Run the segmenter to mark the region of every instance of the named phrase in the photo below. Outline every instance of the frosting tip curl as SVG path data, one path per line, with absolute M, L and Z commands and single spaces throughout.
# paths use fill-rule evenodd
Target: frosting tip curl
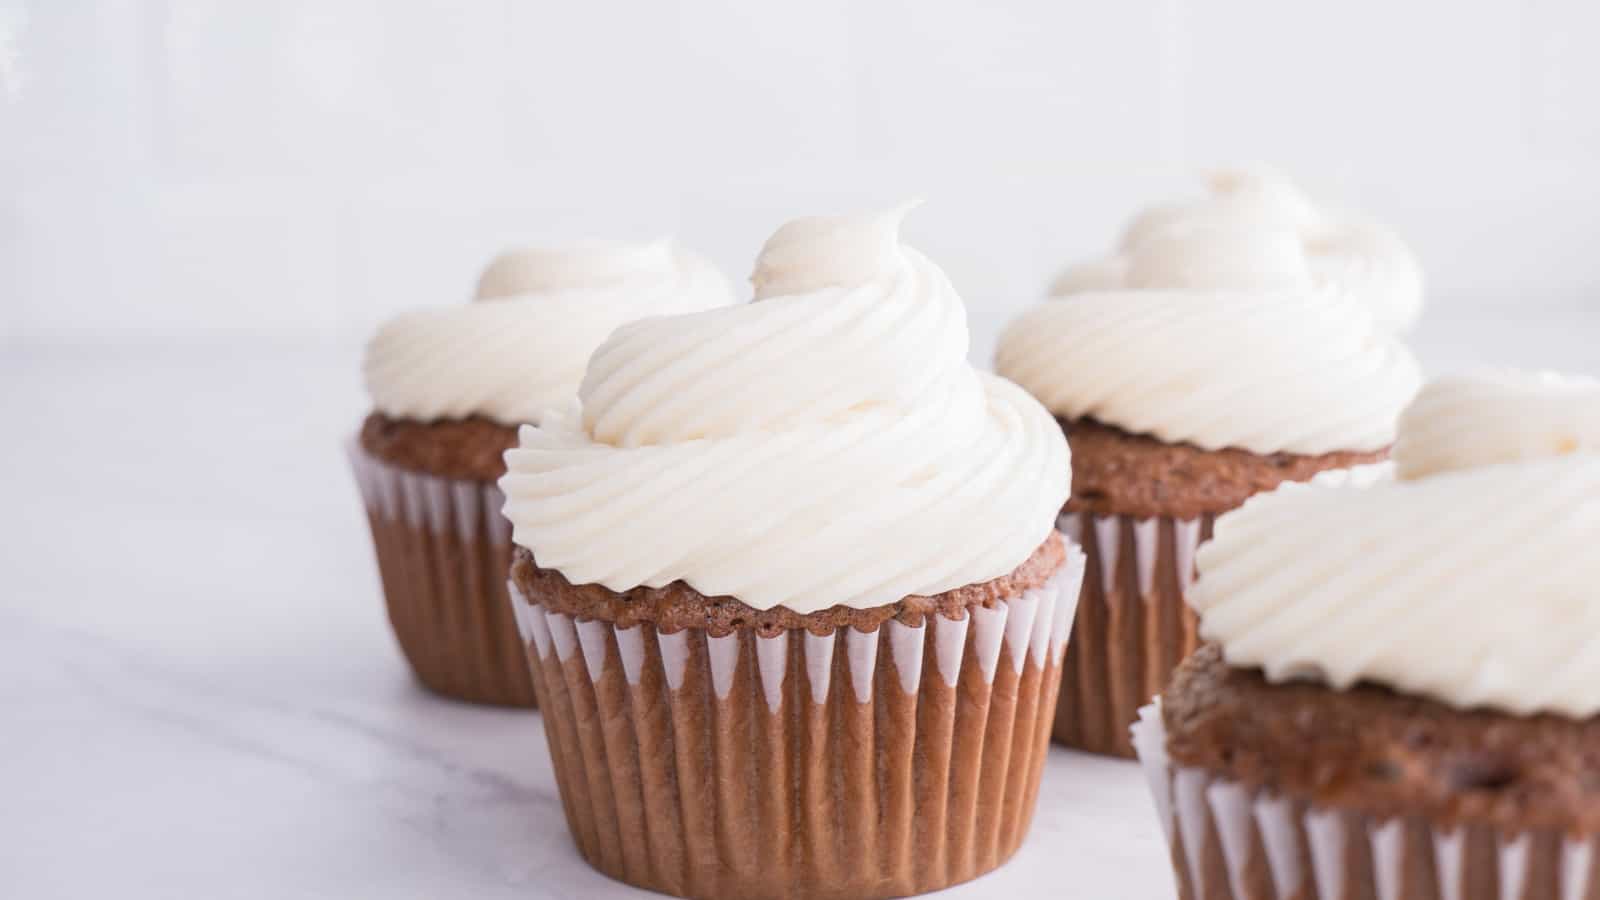
M 799 294 L 863 283 L 892 271 L 899 264 L 900 226 L 904 217 L 923 201 L 915 198 L 876 215 L 809 217 L 795 219 L 783 225 L 763 244 L 751 276 L 756 302 L 776 296 Z

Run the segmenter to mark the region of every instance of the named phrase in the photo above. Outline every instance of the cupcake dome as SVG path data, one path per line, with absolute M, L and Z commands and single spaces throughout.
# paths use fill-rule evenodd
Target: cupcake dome
M 369 343 L 364 364 L 365 382 L 377 411 L 392 418 L 428 421 L 479 416 L 510 426 L 538 421 L 545 409 L 569 403 L 576 392 L 590 353 L 618 326 L 644 316 L 694 311 L 731 304 L 734 299 L 726 279 L 711 263 L 665 240 L 646 244 L 588 243 L 562 249 L 524 249 L 499 256 L 482 274 L 473 304 L 407 313 L 387 322 Z
M 516 543 L 533 551 L 542 567 L 618 591 L 682 581 L 704 594 L 731 596 L 758 610 L 780 605 L 802 613 L 840 604 L 868 608 L 998 578 L 1018 566 L 1045 540 L 1069 491 L 1070 459 L 1058 426 L 1040 405 L 1016 386 L 970 366 L 964 306 L 942 270 L 898 240 L 901 211 L 850 219 L 802 219 L 780 229 L 764 247 L 755 269 L 756 302 L 703 313 L 643 320 L 621 328 L 596 351 L 579 392 L 581 404 L 522 431 L 520 448 L 507 453 L 509 473 L 502 482 Z
M 1319 208 L 1289 181 L 1269 172 L 1220 172 L 1209 179 L 1210 195 L 1199 200 L 1155 207 L 1137 216 L 1125 229 L 1116 252 L 1105 258 L 1082 262 L 1066 269 L 1050 287 L 1052 296 L 1128 287 L 1130 260 L 1146 242 L 1189 228 L 1224 228 L 1276 232 L 1301 247 L 1310 276 L 1317 284 L 1350 297 L 1369 309 L 1379 327 L 1396 333 L 1411 329 L 1423 308 L 1423 282 L 1420 267 L 1411 251 L 1391 228 L 1357 217 Z

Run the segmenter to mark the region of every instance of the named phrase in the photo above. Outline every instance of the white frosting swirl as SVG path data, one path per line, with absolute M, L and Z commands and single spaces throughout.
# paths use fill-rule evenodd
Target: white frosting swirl
M 1421 268 L 1408 246 L 1389 228 L 1362 218 L 1320 209 L 1284 178 L 1265 172 L 1222 172 L 1210 178 L 1211 195 L 1201 200 L 1153 208 L 1137 216 L 1124 231 L 1118 251 L 1109 257 L 1078 264 L 1067 269 L 1052 285 L 1051 296 L 1138 286 L 1117 276 L 1126 270 L 1127 260 L 1149 242 L 1175 230 L 1218 227 L 1275 236 L 1298 243 L 1304 253 L 1303 266 L 1313 285 L 1367 307 L 1380 328 L 1397 333 L 1411 329 L 1424 306 Z M 1237 283 L 1218 287 L 1241 287 Z
M 1202 638 L 1219 644 L 1232 665 L 1260 667 L 1271 680 L 1310 677 L 1341 689 L 1366 680 L 1463 708 L 1490 707 L 1515 714 L 1548 712 L 1583 718 L 1600 713 L 1600 560 L 1593 547 L 1600 534 L 1600 382 L 1493 372 L 1434 382 L 1405 416 L 1396 455 L 1406 479 L 1350 488 L 1291 486 L 1255 498 L 1218 521 L 1214 539 L 1199 552 L 1200 580 L 1187 598 L 1201 616 Z
M 481 276 L 474 303 L 456 307 L 409 312 L 386 323 L 368 345 L 364 365 L 365 381 L 376 408 L 388 416 L 429 421 L 478 415 L 512 425 L 538 421 L 545 409 L 567 404 L 575 394 L 590 354 L 617 326 L 646 315 L 686 312 L 727 305 L 734 301 L 727 279 L 705 260 L 664 240 L 640 245 L 593 243 L 562 249 L 528 249 L 505 253 L 492 262 Z
M 1125 261 L 1124 290 L 1078 293 L 1046 301 L 1023 314 L 1002 334 L 996 368 L 1065 418 L 1087 417 L 1173 443 L 1191 443 L 1209 450 L 1236 447 L 1262 454 L 1281 452 L 1305 454 L 1378 450 L 1393 442 L 1396 418 L 1420 385 L 1420 370 L 1408 350 L 1374 324 L 1369 312 L 1315 282 L 1301 243 L 1290 234 L 1230 222 L 1165 229 L 1140 241 Z
M 1600 380 L 1541 373 L 1494 370 L 1432 380 L 1402 416 L 1399 440 L 1394 448 L 1394 458 L 1400 478 L 1416 479 L 1454 470 L 1577 453 L 1600 453 Z
M 508 452 L 504 488 L 515 541 L 575 583 L 597 583 L 618 591 L 682 580 L 706 595 L 729 595 L 760 609 L 782 605 L 801 614 L 840 604 L 864 609 L 994 579 L 1015 569 L 1044 542 L 1070 489 L 1070 458 L 1060 430 L 1038 403 L 1013 385 L 969 366 L 965 309 L 944 273 L 920 254 L 898 243 L 901 210 L 875 217 L 797 220 L 770 238 L 755 267 L 756 302 L 746 306 L 640 321 L 619 329 L 594 355 L 580 391 L 581 408 L 521 430 L 521 447 Z

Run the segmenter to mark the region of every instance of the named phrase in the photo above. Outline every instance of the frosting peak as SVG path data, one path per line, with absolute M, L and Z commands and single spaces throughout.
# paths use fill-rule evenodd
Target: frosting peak
M 1128 289 L 1283 291 L 1311 291 L 1313 283 L 1302 243 L 1291 233 L 1236 225 L 1198 225 L 1185 227 L 1169 227 L 1141 241 L 1130 254 L 1124 279 Z
M 1600 527 L 1600 381 L 1491 371 L 1433 382 L 1404 416 L 1396 452 L 1402 480 L 1355 488 L 1292 486 L 1258 497 L 1218 521 L 1214 538 L 1197 556 L 1201 577 L 1188 599 L 1200 614 L 1202 638 L 1221 645 L 1231 665 L 1260 667 L 1269 679 L 1314 678 L 1341 689 L 1366 680 L 1463 708 L 1490 707 L 1515 714 L 1556 713 L 1581 718 L 1600 714 L 1600 560 L 1592 549 Z
M 1322 226 L 1323 216 L 1309 199 L 1285 177 L 1261 170 L 1226 170 L 1212 174 L 1207 180 L 1211 195 L 1201 200 L 1155 207 L 1137 216 L 1124 231 L 1120 244 L 1123 252 L 1132 252 L 1144 243 L 1170 229 L 1200 226 L 1246 228 L 1262 231 L 1278 231 L 1296 235 L 1314 232 Z
M 594 242 L 561 249 L 522 249 L 501 254 L 484 270 L 475 292 L 477 303 L 406 313 L 386 323 L 368 344 L 364 365 L 365 380 L 377 410 L 391 416 L 423 420 L 483 416 L 508 425 L 537 421 L 547 408 L 568 404 L 577 390 L 589 355 L 615 327 L 645 315 L 706 309 L 733 302 L 729 282 L 709 262 L 664 240 L 638 245 Z
M 769 297 L 803 293 L 864 283 L 893 274 L 903 259 L 900 253 L 899 225 L 914 204 L 907 204 L 877 215 L 850 217 L 813 217 L 797 219 L 782 226 L 766 242 L 757 259 L 751 279 L 758 302 Z
M 760 302 L 700 313 L 640 320 L 620 328 L 594 353 L 580 391 L 581 408 L 523 429 L 502 482 L 516 541 L 575 583 L 597 583 L 618 591 L 683 581 L 708 596 L 731 596 L 762 610 L 780 605 L 804 613 L 839 604 L 865 608 L 990 580 L 1018 567 L 1046 539 L 1069 492 L 1070 464 L 1063 435 L 1046 411 L 1014 385 L 971 368 L 964 306 L 942 270 L 898 240 L 900 210 L 876 216 L 799 220 L 783 227 L 768 241 L 754 270 Z
M 1211 450 L 1236 447 L 1260 454 L 1382 450 L 1394 441 L 1396 418 L 1420 385 L 1420 370 L 1408 350 L 1373 316 L 1358 272 L 1329 276 L 1334 267 L 1356 264 L 1324 257 L 1331 242 L 1383 241 L 1336 228 L 1285 180 L 1260 174 L 1230 174 L 1217 178 L 1214 196 L 1200 202 L 1153 210 L 1136 219 L 1124 238 L 1124 252 L 1075 267 L 1056 280 L 1053 298 L 1025 312 L 1001 335 L 996 367 L 1066 419 L 1092 418 L 1128 431 Z
M 1424 296 L 1421 269 L 1408 247 L 1392 230 L 1363 218 L 1320 208 L 1285 177 L 1263 170 L 1218 172 L 1209 179 L 1210 194 L 1198 200 L 1154 207 L 1136 216 L 1123 232 L 1117 252 L 1106 260 L 1093 260 L 1070 267 L 1052 285 L 1050 295 L 1149 285 L 1107 277 L 1137 255 L 1163 252 L 1147 246 L 1178 231 L 1212 228 L 1279 245 L 1297 241 L 1302 251 L 1306 278 L 1315 288 L 1369 309 L 1380 329 L 1398 333 L 1410 329 L 1420 315 Z M 1251 282 L 1220 279 L 1185 287 L 1224 289 L 1251 287 Z M 1297 291 L 1310 286 L 1295 284 Z

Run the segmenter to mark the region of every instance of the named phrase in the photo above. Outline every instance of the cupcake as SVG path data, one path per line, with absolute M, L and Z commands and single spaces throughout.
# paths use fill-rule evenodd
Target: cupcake
M 934 890 L 986 873 L 1012 855 L 1029 827 L 1047 747 L 1062 654 L 1082 575 L 1082 555 L 1053 529 L 1069 490 L 1068 448 L 1050 415 L 1018 387 L 969 366 L 965 308 L 942 270 L 898 240 L 900 212 L 863 218 L 803 219 L 782 227 L 766 244 L 755 266 L 756 302 L 723 310 L 646 320 L 621 328 L 593 355 L 575 408 L 523 429 L 502 482 L 516 545 L 512 599 L 526 636 L 564 810 L 580 854 L 606 876 L 664 893 L 701 898 L 784 897 L 882 898 Z
M 1293 487 L 1256 498 L 1219 521 L 1215 540 L 1199 553 L 1200 580 L 1191 594 L 1208 645 L 1180 668 L 1159 704 L 1146 709 L 1134 734 L 1168 832 L 1181 897 L 1220 900 L 1268 897 L 1567 900 L 1600 894 L 1596 842 L 1600 837 L 1600 593 L 1600 386 L 1598 381 L 1494 372 L 1430 383 L 1404 418 L 1395 452 L 1400 480 L 1361 488 Z
M 441 694 L 482 703 L 533 706 L 536 698 L 504 590 L 510 563 L 510 528 L 499 512 L 503 501 L 495 482 L 504 472 L 503 453 L 516 443 L 516 426 L 539 421 L 543 409 L 572 402 L 589 354 L 619 325 L 645 315 L 705 309 L 733 302 L 729 284 L 709 263 L 667 242 L 640 245 L 590 244 L 563 250 L 523 250 L 502 255 L 483 273 L 472 305 L 408 313 L 385 324 L 367 347 L 363 373 L 374 407 L 349 451 L 371 525 L 389 617 L 402 651 L 423 685 Z
M 1281 483 L 1382 463 L 1393 440 L 1396 418 L 1421 382 L 1412 354 L 1377 324 L 1364 298 L 1319 274 L 1300 231 L 1261 215 L 1216 215 L 1152 227 L 1117 264 L 1116 283 L 1054 298 L 1026 312 L 1002 334 L 996 369 L 1037 397 L 1057 416 L 1072 446 L 1073 494 L 1063 511 L 1061 528 L 1082 542 L 1090 568 L 1066 662 L 1054 736 L 1069 746 L 1097 753 L 1132 756 L 1127 731 L 1139 708 L 1162 689 L 1173 667 L 1196 648 L 1195 621 L 1184 602 L 1197 546 L 1209 537 L 1214 517 Z

